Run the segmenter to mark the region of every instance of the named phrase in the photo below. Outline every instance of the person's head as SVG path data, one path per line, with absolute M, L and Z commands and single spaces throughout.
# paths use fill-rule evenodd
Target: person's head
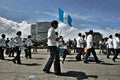
M 12 40 L 13 40 L 13 38 L 9 39 Z
M 19 30 L 16 34 L 16 35 L 21 36 L 22 34 L 21 30 L 20 32 Z
M 81 33 L 77 33 L 79 34 L 77 35 L 81 37 Z
M 31 38 L 31 35 L 29 35 L 28 38 Z
M 89 30 L 89 34 L 93 34 L 93 30 Z
M 7 36 L 4 34 L 2 34 L 1 37 L 4 38 Z
M 109 38 L 112 38 L 112 35 L 109 35 Z
M 85 35 L 82 35 L 83 40 L 85 37 Z
M 55 20 L 51 22 L 51 26 L 55 29 L 59 28 L 58 27 L 58 21 Z
M 117 33 L 115 33 L 115 37 L 119 37 L 119 34 Z

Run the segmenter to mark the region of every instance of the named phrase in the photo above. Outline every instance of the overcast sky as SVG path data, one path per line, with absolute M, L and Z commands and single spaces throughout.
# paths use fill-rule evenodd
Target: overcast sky
M 58 20 L 58 8 L 60 8 L 62 9 L 71 16 L 73 21 L 72 24 L 73 26 L 71 27 L 67 25 L 63 24 L 59 21 L 60 22 L 59 27 L 65 28 L 66 29 L 66 33 L 65 33 L 64 29 L 59 29 L 58 31 L 62 32 L 59 34 L 66 36 L 65 34 L 73 33 L 76 33 L 73 35 L 75 35 L 79 32 L 89 31 L 87 30 L 92 29 L 95 31 L 99 31 L 105 36 L 107 36 L 116 32 L 120 32 L 120 4 L 119 6 L 120 0 L 0 0 L 0 24 L 1 30 L 0 28 L 0 33 L 7 33 L 8 35 L 11 34 L 13 35 L 17 30 L 21 30 L 25 33 L 23 33 L 24 36 L 30 34 L 30 25 L 39 21 L 47 21 Z M 29 31 L 27 32 L 26 33 L 26 28 Z M 72 34 L 71 36 L 73 36 Z

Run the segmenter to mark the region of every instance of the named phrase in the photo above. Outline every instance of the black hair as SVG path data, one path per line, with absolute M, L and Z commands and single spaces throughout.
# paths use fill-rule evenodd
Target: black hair
M 90 29 L 89 34 L 93 34 L 93 30 L 91 30 Z
M 29 35 L 28 38 L 31 38 L 31 35 Z
M 112 35 L 109 35 L 109 38 L 112 38 Z
M 22 33 L 23 32 L 19 31 L 15 34 L 17 35 L 21 35 Z
M 115 37 L 119 37 L 119 34 L 117 33 L 116 32 Z
M 78 33 L 78 36 L 81 36 L 81 33 Z
M 85 38 L 85 35 L 82 35 L 82 38 Z
M 51 26 L 58 25 L 58 21 L 55 20 L 51 22 Z
M 5 34 L 2 34 L 1 37 L 4 38 L 5 38 Z

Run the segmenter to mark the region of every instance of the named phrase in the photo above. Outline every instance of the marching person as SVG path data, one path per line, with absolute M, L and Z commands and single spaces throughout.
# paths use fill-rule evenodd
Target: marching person
M 12 37 L 11 39 L 8 43 L 9 49 L 10 47 L 9 57 L 12 57 L 10 56 L 14 57 L 14 53 L 15 43 Z
M 94 57 L 96 63 L 100 63 L 100 60 L 99 62 L 97 55 L 96 57 L 96 53 L 93 45 L 93 30 L 90 30 L 88 35 L 87 38 L 86 43 L 87 41 L 87 53 L 84 58 L 84 63 L 88 63 L 88 58 L 91 52 L 92 52 L 92 54 Z
M 18 35 L 13 39 L 15 42 L 17 55 L 14 57 L 13 61 L 15 64 L 17 60 L 17 64 L 21 64 L 21 60 L 20 57 L 22 44 L 22 38 L 21 37 L 22 33 L 23 32 L 19 31 L 15 34 Z
M 119 50 L 120 47 L 120 44 L 119 35 L 117 32 L 115 35 L 115 38 L 113 40 L 113 45 L 115 53 L 113 59 L 112 59 L 115 63 L 115 59 L 117 58 L 120 48 Z
M 48 31 L 48 37 L 47 35 L 48 40 L 48 44 L 50 51 L 50 56 L 47 63 L 46 64 L 43 70 L 45 73 L 50 73 L 50 69 L 52 65 L 53 61 L 54 63 L 54 69 L 55 73 L 54 71 L 55 75 L 60 75 L 61 73 L 60 63 L 59 54 L 57 46 L 57 41 L 59 40 L 56 35 L 55 30 L 56 29 L 58 28 L 58 21 L 52 21 L 51 24 L 51 26 L 49 30 Z
M 29 56 L 29 59 L 32 59 L 31 48 L 32 48 L 32 44 L 33 44 L 31 39 L 31 35 L 30 34 L 25 42 L 25 46 L 26 45 L 28 50 L 27 51 L 26 56 L 27 60 Z
M 76 57 L 75 57 L 77 61 L 81 61 L 81 56 L 83 52 L 83 41 L 82 34 L 80 33 L 78 33 L 77 44 L 77 53 L 78 53 Z
M 113 43 L 113 39 L 112 35 L 109 35 L 109 39 L 107 40 L 108 48 L 108 50 L 107 57 L 108 59 L 111 54 L 111 51 L 114 55 L 115 51 L 114 53 Z
M 0 39 L 0 58 L 1 60 L 5 60 L 4 55 L 4 49 L 6 48 L 6 44 L 5 39 L 6 35 L 4 34 L 1 35 L 2 39 Z

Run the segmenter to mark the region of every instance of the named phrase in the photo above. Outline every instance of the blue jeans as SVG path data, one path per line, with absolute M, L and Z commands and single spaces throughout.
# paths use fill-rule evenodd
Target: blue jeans
M 50 56 L 43 70 L 45 71 L 49 71 L 52 65 L 52 64 L 54 60 L 54 68 L 55 74 L 57 74 L 61 73 L 60 62 L 58 48 L 55 46 L 49 46 L 50 52 Z

